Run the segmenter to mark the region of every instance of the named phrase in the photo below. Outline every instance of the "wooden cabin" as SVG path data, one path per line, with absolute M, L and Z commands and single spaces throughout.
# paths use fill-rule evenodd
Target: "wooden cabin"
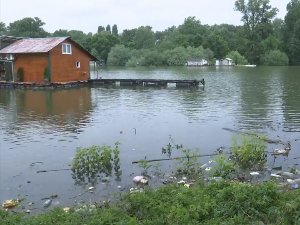
M 26 38 L 16 41 L 0 50 L 0 56 L 6 60 L 5 64 L 11 65 L 11 75 L 12 81 L 19 81 L 17 78 L 18 67 L 23 69 L 23 82 L 45 82 L 44 73 L 45 68 L 47 68 L 49 76 L 48 75 L 49 82 L 55 83 L 56 82 L 63 82 L 84 81 L 90 79 L 90 61 L 97 61 L 96 57 L 91 54 L 80 45 L 74 41 L 69 37 L 60 37 L 56 38 Z

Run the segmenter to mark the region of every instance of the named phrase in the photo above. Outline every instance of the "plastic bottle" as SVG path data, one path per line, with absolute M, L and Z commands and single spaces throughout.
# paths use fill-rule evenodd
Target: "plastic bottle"
M 49 199 L 45 201 L 43 205 L 45 206 L 43 207 L 48 207 L 51 203 L 52 201 L 53 200 Z

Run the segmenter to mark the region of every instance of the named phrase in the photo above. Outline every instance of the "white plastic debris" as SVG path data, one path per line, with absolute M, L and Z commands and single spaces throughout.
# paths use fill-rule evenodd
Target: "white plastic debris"
M 271 174 L 271 178 L 272 177 L 280 178 L 281 176 L 277 174 Z
M 207 166 L 207 164 L 203 164 L 200 168 L 201 169 L 205 169 Z
M 141 178 L 140 183 L 144 184 L 148 184 L 148 180 L 146 179 L 142 179 Z
M 94 190 L 94 187 L 89 187 L 88 189 L 89 191 Z
M 205 168 L 205 171 L 209 171 L 213 168 L 212 167 L 209 167 Z
M 216 181 L 222 181 L 224 179 L 221 177 L 213 177 L 212 179 Z
M 292 173 L 288 172 L 279 172 L 278 174 L 282 175 L 282 176 L 290 178 L 294 178 L 296 176 Z
M 142 179 L 143 181 L 144 177 L 145 176 L 135 176 L 133 179 L 134 182 L 139 183 L 141 182 Z
M 291 184 L 300 184 L 300 178 L 294 180 L 290 179 L 287 179 L 287 182 Z
M 183 180 L 182 180 L 177 183 L 179 184 L 183 184 L 187 183 Z
M 283 155 L 288 154 L 289 150 L 279 149 L 275 149 L 273 153 L 271 154 L 274 155 Z
M 259 175 L 259 173 L 257 172 L 251 172 L 250 175 L 255 176 L 255 175 Z

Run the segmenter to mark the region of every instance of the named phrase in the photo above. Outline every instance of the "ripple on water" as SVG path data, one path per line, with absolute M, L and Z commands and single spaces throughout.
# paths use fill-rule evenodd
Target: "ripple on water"
M 299 138 L 300 125 L 299 89 L 300 77 L 296 67 L 288 70 L 294 76 L 287 76 L 284 68 L 275 70 L 263 68 L 203 68 L 199 69 L 181 68 L 172 69 L 166 68 L 138 68 L 134 70 L 105 70 L 101 71 L 102 76 L 116 76 L 124 78 L 128 77 L 179 78 L 198 79 L 204 77 L 207 84 L 205 88 L 182 89 L 171 86 L 163 88 L 130 87 L 100 88 L 85 88 L 63 91 L 41 91 L 37 92 L 29 91 L 22 92 L 25 96 L 19 96 L 20 90 L 4 91 L 0 89 L 0 122 L 1 158 L 0 169 L 7 172 L 2 174 L 8 185 L 14 185 L 8 181 L 11 175 L 25 171 L 32 161 L 44 161 L 49 169 L 54 162 L 57 167 L 69 163 L 70 157 L 74 157 L 76 146 L 100 145 L 104 143 L 111 145 L 116 141 L 121 141 L 122 166 L 127 167 L 124 171 L 129 173 L 138 172 L 131 162 L 146 157 L 161 158 L 161 147 L 169 142 L 169 135 L 176 137 L 175 141 L 193 148 L 201 146 L 201 150 L 208 153 L 222 145 L 230 145 L 230 133 L 222 130 L 222 126 L 240 130 L 251 130 L 262 133 L 268 132 L 268 136 L 290 139 Z M 38 178 L 34 172 L 30 174 L 35 178 L 50 192 L 55 188 L 53 184 L 58 183 L 60 175 L 54 174 L 49 175 L 50 180 Z M 70 190 L 74 182 L 67 176 L 62 175 Z M 298 152 L 294 150 L 292 158 L 297 158 Z M 62 190 L 62 196 L 68 196 L 69 192 Z M 133 127 L 137 129 L 137 133 L 132 132 Z M 123 135 L 118 132 L 124 130 Z M 289 164 L 294 163 L 292 159 Z

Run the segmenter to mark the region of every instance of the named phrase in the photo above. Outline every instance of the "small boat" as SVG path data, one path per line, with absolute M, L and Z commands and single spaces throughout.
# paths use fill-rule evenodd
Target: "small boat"
M 245 65 L 245 67 L 256 67 L 256 65 Z

